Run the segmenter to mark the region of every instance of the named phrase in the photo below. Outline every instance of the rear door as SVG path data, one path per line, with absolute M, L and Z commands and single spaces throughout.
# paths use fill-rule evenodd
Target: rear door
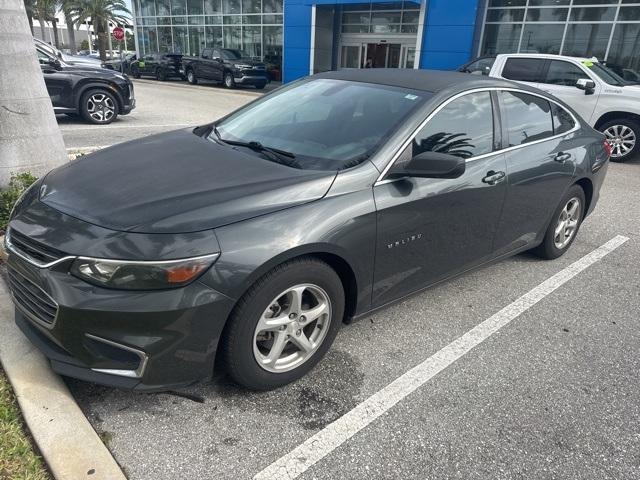
M 216 69 L 214 67 L 213 50 L 208 48 L 203 50 L 200 61 L 198 63 L 197 73 L 199 77 L 209 80 L 213 80 L 217 79 L 216 73 Z
M 519 91 L 500 91 L 501 116 L 504 124 L 503 133 L 508 181 L 508 189 L 502 216 L 496 237 L 495 248 L 498 254 L 507 253 L 534 243 L 541 238 L 566 189 L 570 186 L 574 174 L 577 156 L 581 155 L 581 138 L 573 133 L 576 126 L 574 119 L 566 110 L 542 97 Z
M 543 79 L 539 86 L 539 88 L 559 98 L 568 104 L 586 121 L 590 123 L 600 92 L 600 82 L 593 81 L 596 84 L 595 93 L 586 95 L 584 91 L 577 88 L 575 83 L 580 79 L 589 79 L 593 80 L 590 75 L 576 64 L 562 60 L 550 60 Z
M 222 57 L 222 52 L 218 49 L 214 49 L 212 53 L 211 68 L 211 79 L 217 81 L 222 81 L 223 79 L 224 65 L 224 61 Z
M 378 226 L 374 280 L 373 303 L 378 306 L 469 268 L 492 256 L 492 247 L 506 192 L 506 166 L 503 154 L 496 152 L 495 137 L 500 136 L 498 116 L 489 91 L 466 94 L 447 103 L 422 127 L 397 159 L 396 163 L 406 162 L 420 152 L 435 151 L 456 155 L 466 159 L 466 171 L 461 177 L 454 179 L 420 178 L 412 177 L 378 182 L 374 187 Z
M 522 57 L 508 57 L 505 61 L 500 77 L 515 81 L 537 88 L 542 80 L 546 63 L 545 59 Z

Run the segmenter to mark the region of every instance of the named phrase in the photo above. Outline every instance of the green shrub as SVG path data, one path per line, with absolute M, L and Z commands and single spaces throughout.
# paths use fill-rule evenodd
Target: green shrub
M 83 39 L 80 45 L 80 50 L 89 50 L 89 44 L 87 40 L 85 39 L 84 41 Z
M 12 210 L 14 205 L 22 193 L 37 180 L 37 177 L 28 172 L 15 174 L 12 175 L 8 186 L 0 190 L 0 231 L 5 231 L 7 224 L 9 220 L 9 216 Z

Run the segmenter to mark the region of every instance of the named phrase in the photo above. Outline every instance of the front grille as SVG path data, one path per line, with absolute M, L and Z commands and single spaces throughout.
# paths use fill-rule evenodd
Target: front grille
M 11 268 L 8 269 L 9 282 L 9 286 L 16 305 L 23 313 L 33 320 L 36 320 L 49 325 L 53 324 L 57 313 L 58 307 L 57 303 L 45 292 L 41 288 L 21 274 Z
M 63 252 L 47 246 L 30 238 L 14 229 L 10 229 L 9 238 L 12 247 L 21 254 L 42 264 L 47 264 L 56 261 L 65 256 Z

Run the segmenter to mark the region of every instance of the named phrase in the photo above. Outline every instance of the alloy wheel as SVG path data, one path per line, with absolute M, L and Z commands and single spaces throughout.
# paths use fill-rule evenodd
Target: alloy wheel
M 332 317 L 332 309 L 331 302 L 326 292 L 317 285 L 309 284 L 301 284 L 292 287 L 283 292 L 274 299 L 263 313 L 259 320 L 254 333 L 253 346 L 255 360 L 264 369 L 273 373 L 282 373 L 296 368 L 313 356 L 323 342 L 327 334 Z
M 193 71 L 189 70 L 187 74 L 187 78 L 189 82 L 189 83 L 193 83 L 194 79 L 194 76 Z
M 616 158 L 624 157 L 630 152 L 632 151 L 636 143 L 636 135 L 632 128 L 625 125 L 612 125 L 605 130 L 604 133 L 612 148 L 611 157 Z
M 115 114 L 115 105 L 113 99 L 107 95 L 102 93 L 96 93 L 91 95 L 87 101 L 87 111 L 92 118 L 98 122 L 108 122 Z
M 554 244 L 557 249 L 563 249 L 571 242 L 577 230 L 581 216 L 581 204 L 580 199 L 576 197 L 572 197 L 567 203 L 560 214 L 554 232 Z

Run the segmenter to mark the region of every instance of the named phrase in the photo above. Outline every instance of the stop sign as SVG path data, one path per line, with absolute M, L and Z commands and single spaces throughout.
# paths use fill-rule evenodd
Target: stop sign
M 115 40 L 123 40 L 125 35 L 124 29 L 120 27 L 115 27 L 113 30 L 112 34 Z

